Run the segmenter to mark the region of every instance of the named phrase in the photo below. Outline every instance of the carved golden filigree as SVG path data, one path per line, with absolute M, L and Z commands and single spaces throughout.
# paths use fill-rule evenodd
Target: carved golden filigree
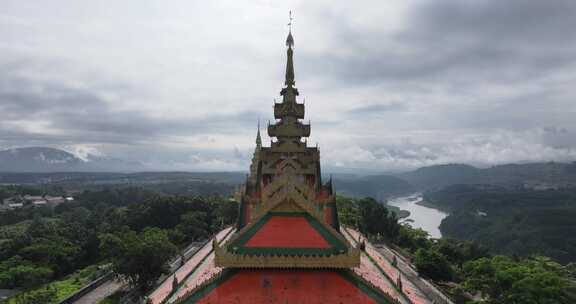
M 311 256 L 261 255 L 263 256 L 235 254 L 228 252 L 225 247 L 221 247 L 218 245 L 214 248 L 215 254 L 215 265 L 219 267 L 242 268 L 352 268 L 360 265 L 360 257 L 361 251 L 356 248 L 349 248 L 347 253 L 327 256 Z
M 256 205 L 253 211 L 251 220 L 255 221 L 280 204 L 291 200 L 301 208 L 312 215 L 321 222 L 325 222 L 325 218 L 323 214 L 318 208 L 314 200 L 316 195 L 314 190 L 304 182 L 302 178 L 294 174 L 287 173 L 285 174 L 277 175 L 275 179 L 262 192 L 262 199 L 261 204 Z

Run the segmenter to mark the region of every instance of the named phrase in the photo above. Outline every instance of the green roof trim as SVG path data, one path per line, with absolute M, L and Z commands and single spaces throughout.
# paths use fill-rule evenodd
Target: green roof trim
M 318 256 L 324 256 L 342 254 L 347 253 L 348 249 L 346 245 L 322 225 L 319 221 L 309 214 L 304 212 L 270 212 L 265 215 L 241 236 L 228 246 L 228 250 L 233 253 L 251 255 L 263 255 Z M 296 248 L 274 247 L 246 247 L 245 244 L 274 216 L 304 217 L 313 228 L 332 246 L 328 248 Z

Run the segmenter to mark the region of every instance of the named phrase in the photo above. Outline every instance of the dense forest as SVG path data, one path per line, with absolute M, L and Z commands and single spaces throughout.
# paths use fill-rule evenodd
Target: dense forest
M 13 303 L 52 303 L 65 297 L 55 284 L 47 283 L 73 277 L 71 284 L 82 279 L 92 279 L 86 272 L 91 269 L 96 270 L 95 265 L 111 265 L 113 270 L 129 279 L 134 286 L 145 290 L 153 284 L 160 274 L 167 271 L 166 262 L 178 254 L 179 250 L 191 242 L 206 240 L 213 233 L 234 222 L 237 212 L 237 203 L 226 198 L 217 196 L 212 197 L 163 195 L 140 188 L 112 188 L 98 191 L 85 191 L 78 195 L 75 202 L 60 204 L 55 207 L 43 206 L 26 206 L 20 209 L 0 213 L 0 289 L 18 289 L 26 291 L 15 298 Z M 31 190 L 11 187 L 3 189 L 4 193 Z
M 444 236 L 475 241 L 487 247 L 494 252 L 510 255 L 525 256 L 536 254 L 549 256 L 560 262 L 565 263 L 576 261 L 576 207 L 576 189 L 565 189 L 537 191 L 533 190 L 515 189 L 481 185 L 453 185 L 438 191 L 426 192 L 425 201 L 441 208 L 450 211 L 450 215 L 442 223 L 440 228 Z

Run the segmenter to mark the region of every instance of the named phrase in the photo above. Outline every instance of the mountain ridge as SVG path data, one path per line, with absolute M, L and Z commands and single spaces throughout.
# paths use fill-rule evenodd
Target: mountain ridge
M 447 164 L 424 167 L 411 171 L 393 175 L 399 178 L 404 179 L 418 189 L 423 191 L 437 189 L 456 184 L 479 184 L 498 185 L 508 187 L 530 187 L 538 185 L 542 186 L 559 187 L 569 187 L 576 186 L 576 162 L 567 163 L 563 162 L 541 162 L 537 163 L 511 164 L 496 165 L 488 168 L 479 168 L 465 164 Z
M 70 152 L 60 149 L 48 147 L 33 146 L 29 147 L 12 148 L 0 151 L 0 172 L 19 172 L 23 173 L 46 172 L 129 172 L 144 171 L 148 168 L 138 162 L 92 155 L 88 155 L 85 160 Z

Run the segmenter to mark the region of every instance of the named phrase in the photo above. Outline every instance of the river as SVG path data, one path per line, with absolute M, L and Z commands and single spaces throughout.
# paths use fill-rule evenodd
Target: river
M 410 222 L 411 226 L 416 228 L 420 228 L 426 231 L 434 238 L 439 238 L 442 236 L 439 228 L 441 222 L 448 214 L 439 210 L 417 204 L 417 203 L 422 201 L 422 196 L 419 192 L 411 195 L 399 197 L 388 200 L 388 205 L 396 206 L 403 210 L 406 210 L 410 212 L 410 217 L 400 220 Z

